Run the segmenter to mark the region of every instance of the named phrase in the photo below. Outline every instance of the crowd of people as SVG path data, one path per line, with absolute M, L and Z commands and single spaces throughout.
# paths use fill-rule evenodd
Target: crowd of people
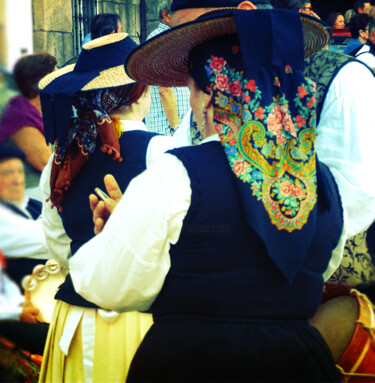
M 375 161 L 373 103 L 375 84 L 375 20 L 371 19 L 371 2 L 355 1 L 352 15 L 334 11 L 324 23 L 305 0 L 163 0 L 158 3 L 159 26 L 139 46 L 124 32 L 117 14 L 98 14 L 91 21 L 91 31 L 74 62 L 57 70 L 55 58 L 45 53 L 24 56 L 15 66 L 14 75 L 21 95 L 11 98 L 0 119 L 0 315 L 0 353 L 14 357 L 15 350 L 9 341 L 30 352 L 44 355 L 29 381 L 58 382 L 338 382 L 350 379 L 375 379 L 375 291 L 375 192 L 370 174 Z M 57 289 L 52 318 L 46 323 L 37 323 L 38 308 L 25 305 L 21 291 L 22 277 L 52 258 L 67 271 Z M 344 54 L 328 49 L 332 30 L 349 28 L 352 38 Z M 27 163 L 34 171 L 38 184 L 27 184 Z M 9 379 L 10 366 L 0 362 L 0 372 Z M 28 341 L 32 332 L 39 341 Z

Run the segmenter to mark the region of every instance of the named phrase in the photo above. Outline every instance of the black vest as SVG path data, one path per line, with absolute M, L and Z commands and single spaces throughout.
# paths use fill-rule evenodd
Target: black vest
M 323 165 L 318 170 L 318 217 L 315 235 L 300 271 L 293 283 L 289 283 L 270 258 L 261 239 L 246 223 L 235 178 L 220 142 L 211 142 L 199 146 L 176 149 L 170 152 L 182 161 L 190 177 L 192 190 L 191 205 L 185 218 L 179 240 L 170 250 L 171 266 L 161 291 L 151 308 L 155 320 L 195 317 L 228 320 L 264 319 L 277 320 L 305 320 L 313 315 L 319 305 L 323 289 L 323 280 L 322 275 L 341 234 L 342 226 L 342 216 L 341 203 L 335 182 L 328 169 Z
M 89 195 L 94 192 L 95 187 L 98 187 L 105 191 L 103 177 L 109 173 L 115 177 L 122 191 L 124 192 L 132 179 L 138 175 L 146 169 L 146 154 L 149 141 L 157 134 L 144 131 L 136 130 L 123 133 L 120 139 L 122 163 L 115 161 L 107 154 L 100 151 L 101 143 L 99 139 L 94 153 L 79 174 L 77 178 L 73 180 L 71 188 L 67 191 L 62 204 L 63 210 L 60 214 L 66 232 L 72 241 L 71 246 L 72 256 L 85 243 L 94 237 L 94 225 L 92 219 L 92 213 L 89 204 Z M 68 275 L 65 281 L 60 287 L 55 299 L 59 299 L 73 305 L 79 306 L 96 308 L 97 306 L 92 303 L 85 300 L 75 292 L 70 275 Z

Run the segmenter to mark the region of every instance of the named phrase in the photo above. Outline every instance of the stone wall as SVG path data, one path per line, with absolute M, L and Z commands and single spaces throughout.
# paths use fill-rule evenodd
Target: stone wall
M 59 66 L 61 65 L 66 61 L 73 56 L 72 14 L 71 1 L 63 0 L 33 0 L 33 36 L 34 52 L 45 51 L 56 57 Z
M 71 0 L 33 0 L 33 34 L 34 52 L 45 51 L 55 56 L 60 66 L 73 56 L 73 35 L 72 31 L 73 25 L 72 9 Z M 122 31 L 127 33 L 138 43 L 148 35 L 158 25 L 157 0 L 98 0 L 98 13 L 117 13 L 120 17 L 122 24 Z

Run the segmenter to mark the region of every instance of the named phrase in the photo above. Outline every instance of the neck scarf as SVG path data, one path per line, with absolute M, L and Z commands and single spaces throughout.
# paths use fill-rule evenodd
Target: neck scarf
M 73 101 L 74 113 L 65 142 L 57 142 L 55 146 L 55 150 L 50 179 L 51 192 L 50 199 L 52 206 L 57 206 L 60 212 L 62 210 L 61 203 L 65 193 L 69 188 L 74 179 L 79 173 L 91 154 L 96 150 L 98 135 L 102 142 L 101 150 L 112 156 L 115 161 L 122 161 L 120 154 L 120 146 L 118 138 L 115 133 L 114 124 L 109 114 L 120 106 L 124 105 L 128 102 L 131 85 L 127 85 L 120 87 L 103 89 L 97 91 L 81 92 L 76 95 Z

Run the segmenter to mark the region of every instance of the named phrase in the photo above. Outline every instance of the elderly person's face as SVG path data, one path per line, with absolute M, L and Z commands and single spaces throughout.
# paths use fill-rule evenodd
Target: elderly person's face
M 17 158 L 9 158 L 11 159 L 0 160 L 0 199 L 2 200 L 15 202 L 17 203 L 21 203 L 23 199 L 25 190 L 25 179 L 24 166 L 22 160 Z

